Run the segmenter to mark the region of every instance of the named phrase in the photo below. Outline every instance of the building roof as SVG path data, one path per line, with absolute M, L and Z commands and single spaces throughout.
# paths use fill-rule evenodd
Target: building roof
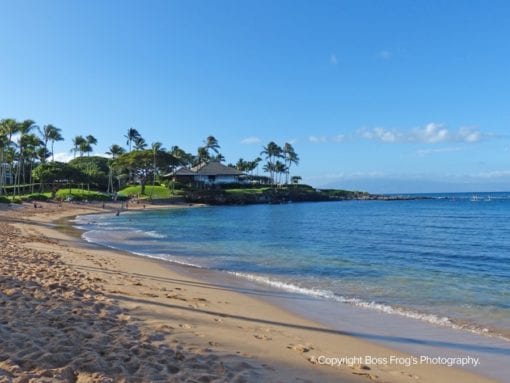
M 208 163 L 202 163 L 190 169 L 182 167 L 171 173 L 166 176 L 193 176 L 197 175 L 202 176 L 239 176 L 244 174 L 236 169 L 226 166 L 222 164 L 218 161 L 212 161 Z
M 197 175 L 210 176 L 223 176 L 227 175 L 238 176 L 245 174 L 234 168 L 229 167 L 222 164 L 218 161 L 212 161 L 208 163 L 202 163 L 190 169 L 193 173 Z
M 168 175 L 173 176 L 192 176 L 196 174 L 196 173 L 187 168 L 183 167 L 182 167 L 171 173 Z

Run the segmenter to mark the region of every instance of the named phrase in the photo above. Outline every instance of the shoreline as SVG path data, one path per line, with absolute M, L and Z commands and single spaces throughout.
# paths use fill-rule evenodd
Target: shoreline
M 499 339 L 510 342 L 510 330 L 505 327 L 486 324 L 480 321 L 464 319 L 444 311 L 427 311 L 407 306 L 382 302 L 373 300 L 369 297 L 362 297 L 349 295 L 345 296 L 335 294 L 332 290 L 311 285 L 304 287 L 299 282 L 287 280 L 283 278 L 274 278 L 265 275 L 253 274 L 249 271 L 232 271 L 215 269 L 198 262 L 179 259 L 187 255 L 175 253 L 166 249 L 160 254 L 125 248 L 122 243 L 114 241 L 112 244 L 102 245 L 115 250 L 126 251 L 133 254 L 151 259 L 159 259 L 173 265 L 197 268 L 224 275 L 226 279 L 249 282 L 272 289 L 292 294 L 300 294 L 326 300 L 335 304 L 346 304 L 377 312 L 390 314 L 425 322 L 431 325 L 462 331 L 472 334 Z M 90 230 L 87 225 L 92 224 L 86 218 L 84 222 L 70 222 L 69 225 L 74 226 L 86 225 L 78 229 L 86 233 Z M 99 243 L 94 238 L 87 235 L 82 238 L 89 243 Z M 106 217 L 110 227 L 115 221 Z M 104 226 L 92 228 L 93 231 L 99 230 Z M 208 206 L 213 209 L 219 206 Z M 154 234 L 159 238 L 161 234 Z M 147 233 L 152 236 L 153 232 Z
M 192 350 L 202 349 L 201 353 L 221 359 L 224 369 L 241 372 L 248 381 L 255 381 L 261 377 L 270 381 L 293 381 L 299 377 L 313 381 L 367 381 L 367 378 L 377 381 L 427 381 L 440 382 L 454 381 L 479 382 L 491 380 L 460 369 L 426 364 L 408 367 L 388 364 L 368 365 L 360 363 L 350 366 L 329 367 L 316 362 L 318 356 L 346 356 L 369 355 L 380 358 L 392 356 L 408 357 L 407 354 L 369 342 L 300 317 L 253 294 L 226 288 L 225 284 L 205 282 L 198 271 L 191 276 L 179 273 L 170 263 L 110 249 L 94 248 L 84 240 L 70 237 L 68 233 L 63 233 L 52 224 L 56 219 L 86 214 L 104 212 L 96 206 L 73 206 L 66 206 L 59 212 L 56 206 L 51 207 L 57 212 L 36 211 L 33 215 L 27 207 L 18 221 L 10 223 L 28 234 L 45 235 L 52 243 L 30 242 L 31 247 L 40 251 L 50 250 L 59 254 L 66 265 L 73 269 L 102 280 L 100 288 L 108 299 L 128 312 L 133 322 L 147 331 L 161 333 L 162 326 L 171 326 L 170 334 L 157 335 L 161 342 L 175 342 L 183 347 L 192 345 Z M 11 215 L 20 217 L 20 209 L 15 209 Z M 242 363 L 248 363 L 250 367 L 241 368 Z M 163 206 L 153 206 L 159 210 Z M 52 206 L 45 204 L 43 209 Z
M 508 339 L 498 332 L 490 333 L 475 330 L 467 325 L 451 320 L 447 324 L 431 322 L 429 317 L 434 314 L 424 314 L 428 317 L 424 319 L 411 316 L 406 312 L 396 314 L 393 306 L 390 312 L 368 306 L 328 299 L 321 296 L 303 293 L 300 288 L 289 291 L 284 287 L 262 281 L 258 278 L 248 278 L 243 275 L 180 262 L 111 247 L 119 251 L 127 251 L 131 254 L 145 258 L 161 261 L 164 266 L 185 275 L 201 280 L 235 287 L 236 291 L 245 292 L 251 289 L 259 291 L 259 298 L 289 312 L 332 329 L 345 332 L 390 348 L 395 348 L 402 352 L 418 355 L 432 355 L 436 357 L 463 358 L 475 357 L 480 359 L 480 365 L 463 367 L 466 369 L 498 379 L 504 379 L 510 373 L 510 369 L 504 368 L 505 362 L 503 355 L 510 356 L 510 344 Z M 331 318 L 343 317 L 341 325 Z M 363 326 L 352 325 L 360 321 L 362 317 Z M 87 244 L 96 242 L 86 240 Z M 443 317 L 433 316 L 438 320 Z M 418 313 L 410 310 L 411 314 Z

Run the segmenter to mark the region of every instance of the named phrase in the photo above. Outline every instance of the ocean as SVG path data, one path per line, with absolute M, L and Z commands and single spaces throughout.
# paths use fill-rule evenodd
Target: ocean
M 75 225 L 84 231 L 83 236 L 87 241 L 145 256 L 157 258 L 180 264 L 227 273 L 236 278 L 270 286 L 275 289 L 311 296 L 331 305 L 350 305 L 444 327 L 510 340 L 510 193 L 479 193 L 475 196 L 468 194 L 433 195 L 434 199 L 390 201 L 352 201 L 274 205 L 231 206 L 128 212 L 116 216 L 109 214 L 76 217 Z

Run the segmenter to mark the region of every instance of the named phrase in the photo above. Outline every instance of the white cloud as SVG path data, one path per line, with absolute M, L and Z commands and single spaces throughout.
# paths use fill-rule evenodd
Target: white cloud
M 338 63 L 338 60 L 336 54 L 332 53 L 330 56 L 330 64 L 335 65 L 339 64 Z
M 423 143 L 432 144 L 449 142 L 468 143 L 473 143 L 481 141 L 482 139 L 490 136 L 489 134 L 485 134 L 475 127 L 463 127 L 456 131 L 449 130 L 445 125 L 437 123 L 430 123 L 423 127 L 415 128 L 409 131 L 404 131 L 393 129 L 392 130 L 381 127 L 370 128 L 362 128 L 357 132 L 362 138 L 370 140 L 375 140 L 387 143 Z
M 371 129 L 363 128 L 359 131 L 360 137 L 370 140 L 376 140 L 388 143 L 392 143 L 400 141 L 403 139 L 403 134 L 395 130 L 390 130 L 380 127 L 376 127 Z
M 308 138 L 309 142 L 314 143 L 322 143 L 327 142 L 327 137 L 325 136 L 309 136 Z
M 444 142 L 450 140 L 451 136 L 448 130 L 444 125 L 435 123 L 428 123 L 425 127 L 421 128 L 415 128 L 408 138 L 412 141 L 417 141 L 421 142 L 430 143 Z
M 347 140 L 348 137 L 344 134 L 336 134 L 338 135 L 330 136 L 324 136 L 326 135 L 319 136 L 315 136 L 313 135 L 308 137 L 308 141 L 311 143 L 329 143 L 327 142 L 336 143 L 341 143 Z
M 459 130 L 458 134 L 458 138 L 462 141 L 469 142 L 477 142 L 481 140 L 482 138 L 481 132 L 477 129 L 472 127 L 463 127 Z
M 61 152 L 59 153 L 55 153 L 54 155 L 54 159 L 55 161 L 64 162 L 68 162 L 74 158 L 73 154 L 72 154 L 68 152 Z
M 343 134 L 338 134 L 334 136 L 329 139 L 333 142 L 335 142 L 340 143 L 345 141 L 347 137 Z
M 248 137 L 241 140 L 241 144 L 246 144 L 248 145 L 253 144 L 257 144 L 261 143 L 261 139 L 257 137 L 251 136 L 252 137 Z

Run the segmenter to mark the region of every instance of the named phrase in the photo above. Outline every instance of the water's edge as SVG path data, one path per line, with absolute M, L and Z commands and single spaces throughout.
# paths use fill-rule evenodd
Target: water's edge
M 510 342 L 496 334 L 490 334 L 483 330 L 457 324 L 448 319 L 434 316 L 428 318 L 416 316 L 395 308 L 381 306 L 374 303 L 341 299 L 335 299 L 321 291 L 303 291 L 301 287 L 291 285 L 283 286 L 278 281 L 264 280 L 248 274 L 230 273 L 177 262 L 149 255 L 111 247 L 85 240 L 85 231 L 77 228 L 72 218 L 66 218 L 64 225 L 61 221 L 59 226 L 66 228 L 67 233 L 79 238 L 86 245 L 110 249 L 125 254 L 147 258 L 160 264 L 179 274 L 224 287 L 236 292 L 249 295 L 274 305 L 291 313 L 333 329 L 401 351 L 417 355 L 456 356 L 477 353 L 483 353 L 487 350 L 496 349 L 505 357 L 510 356 Z M 510 371 L 505 371 L 501 376 L 496 367 L 504 367 L 504 363 L 491 356 L 482 368 L 466 367 L 477 373 L 500 379 Z M 445 342 L 455 347 L 441 347 L 439 342 Z M 335 305 L 331 305 L 331 299 L 336 300 Z M 473 345 L 478 345 L 479 349 L 473 349 Z

